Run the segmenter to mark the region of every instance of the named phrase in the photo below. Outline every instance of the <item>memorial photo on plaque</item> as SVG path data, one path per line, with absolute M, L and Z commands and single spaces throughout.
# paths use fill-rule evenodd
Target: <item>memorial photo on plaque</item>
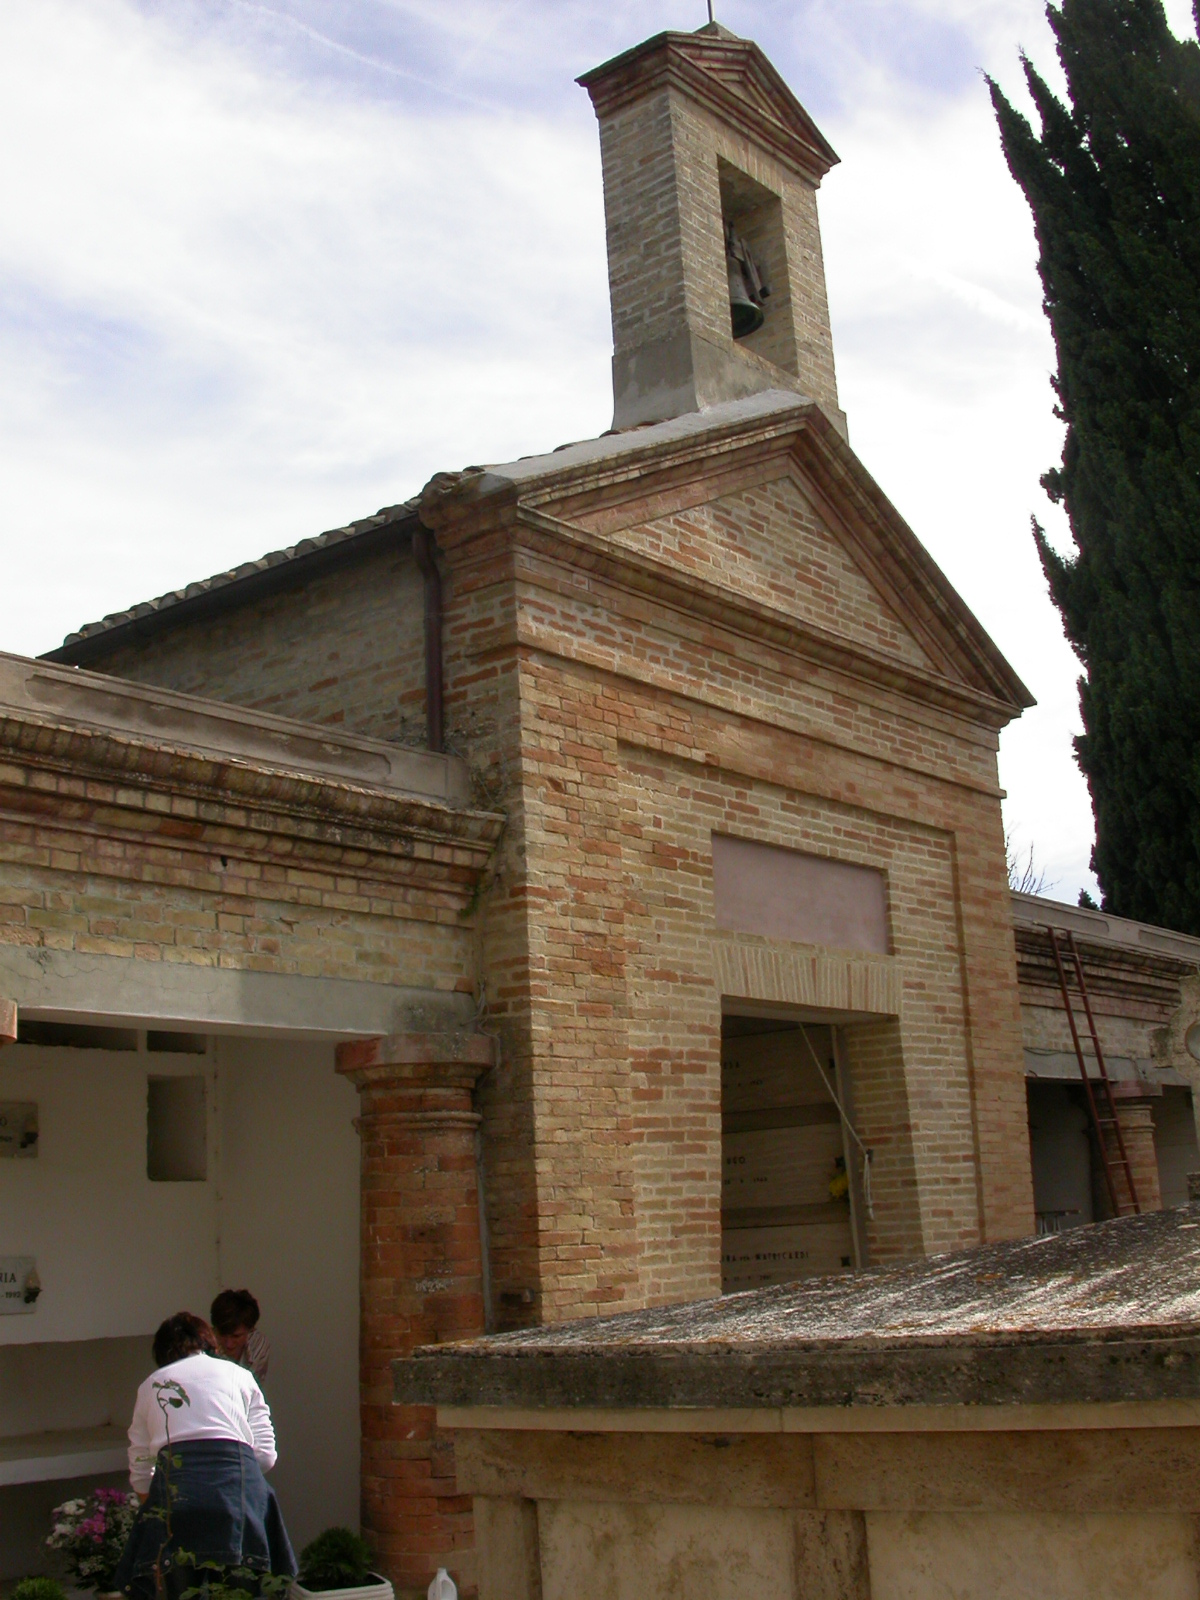
M 0 1158 L 30 1159 L 37 1156 L 38 1145 L 38 1108 L 35 1102 L 0 1102 Z

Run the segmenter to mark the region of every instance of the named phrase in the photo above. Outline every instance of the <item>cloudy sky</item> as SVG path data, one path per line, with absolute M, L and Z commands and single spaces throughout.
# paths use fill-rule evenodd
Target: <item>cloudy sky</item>
M 597 136 L 577 74 L 655 31 L 703 24 L 706 0 L 62 0 L 0 8 L 0 489 L 6 601 L 0 648 L 34 655 L 83 622 L 409 496 L 435 471 L 532 452 L 608 427 L 610 342 Z M 843 158 L 820 192 L 839 379 L 855 448 L 1018 669 L 1040 704 L 1003 737 L 1001 764 L 1011 834 L 1046 872 L 1048 892 L 1073 901 L 1088 875 L 1092 816 L 1072 755 L 1076 667 L 1045 593 L 1027 529 L 1035 512 L 1062 543 L 1066 532 L 1037 485 L 1060 448 L 1046 379 L 1054 358 L 1042 316 L 1029 216 L 1000 159 L 980 69 L 1019 93 L 1018 48 L 1052 67 L 1048 33 L 1038 0 L 719 0 L 718 19 L 763 45 Z M 1190 0 L 1170 0 L 1173 24 L 1188 27 Z

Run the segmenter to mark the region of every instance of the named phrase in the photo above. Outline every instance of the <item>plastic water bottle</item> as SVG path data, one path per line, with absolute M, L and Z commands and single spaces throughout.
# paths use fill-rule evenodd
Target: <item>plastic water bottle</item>
M 439 1568 L 428 1588 L 427 1595 L 427 1600 L 458 1600 L 458 1592 L 455 1583 L 444 1568 Z

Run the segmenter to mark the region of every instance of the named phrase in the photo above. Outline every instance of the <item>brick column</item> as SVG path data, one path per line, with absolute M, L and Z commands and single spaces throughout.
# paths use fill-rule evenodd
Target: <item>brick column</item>
M 434 1408 L 393 1405 L 390 1363 L 419 1345 L 478 1335 L 485 1330 L 475 1148 L 478 1115 L 472 1108 L 473 1086 L 493 1060 L 492 1040 L 476 1033 L 402 1035 L 344 1044 L 337 1051 L 337 1069 L 357 1085 L 361 1095 L 361 1306 L 360 1351 L 363 1529 L 401 1600 L 422 1599 L 438 1566 L 446 1566 L 465 1596 L 476 1592 L 470 1497 L 458 1495 L 451 1436 L 437 1432 Z
M 1153 1095 L 1147 1094 L 1145 1085 L 1128 1081 L 1117 1081 L 1112 1084 L 1112 1091 L 1123 1140 L 1132 1171 L 1141 1213 L 1162 1210 L 1162 1202 L 1153 1124 Z M 1107 1137 L 1107 1146 L 1123 1214 L 1131 1210 L 1124 1170 L 1120 1163 L 1116 1140 L 1110 1133 Z

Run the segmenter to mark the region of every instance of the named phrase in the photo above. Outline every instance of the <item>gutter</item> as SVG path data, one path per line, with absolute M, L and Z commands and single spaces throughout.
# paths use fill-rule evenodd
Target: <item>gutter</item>
M 440 753 L 444 751 L 443 605 L 442 586 L 436 559 L 436 536 L 421 524 L 413 530 L 413 552 L 424 582 L 424 621 L 426 716 L 427 744 L 430 751 Z

